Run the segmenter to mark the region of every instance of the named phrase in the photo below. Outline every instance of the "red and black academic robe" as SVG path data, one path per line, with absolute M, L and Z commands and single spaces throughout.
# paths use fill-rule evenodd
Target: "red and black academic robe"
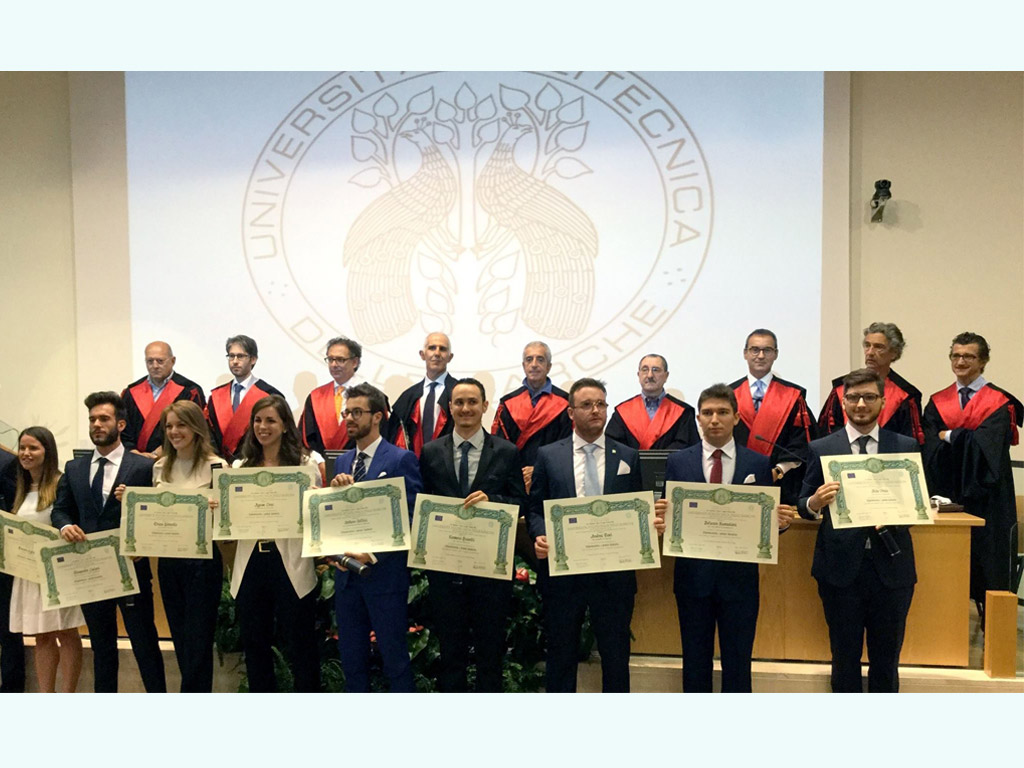
M 884 395 L 886 402 L 877 422 L 880 427 L 899 433 L 917 440 L 919 444 L 924 445 L 924 434 L 921 423 L 921 405 L 922 399 L 920 391 L 891 369 L 886 379 Z M 818 419 L 818 436 L 823 436 L 844 428 L 846 421 L 846 416 L 842 406 L 843 390 L 843 376 L 833 380 L 833 388 L 826 400 Z
M 237 450 L 243 437 L 248 429 L 252 407 L 258 400 L 270 395 L 284 396 L 281 392 L 259 378 L 246 392 L 236 411 L 232 412 L 232 381 L 212 389 L 207 405 L 207 420 L 210 426 L 212 438 L 218 455 L 222 456 L 230 462 L 237 458 Z
M 501 436 L 515 444 L 519 452 L 521 467 L 533 466 L 540 447 L 572 435 L 572 423 L 567 411 L 568 405 L 568 393 L 554 385 L 550 394 L 542 394 L 534 407 L 528 388 L 523 386 L 501 397 L 491 430 L 492 434 Z
M 644 396 L 641 394 L 617 405 L 605 431 L 613 439 L 637 450 L 667 450 L 684 448 L 699 442 L 700 438 L 696 425 L 695 412 L 692 406 L 668 394 L 661 401 L 653 419 L 649 417 L 645 405 Z
M 386 426 L 381 431 L 387 441 L 406 450 L 410 450 L 419 458 L 424 442 L 421 423 L 420 401 L 424 393 L 424 381 L 420 381 L 404 391 L 395 402 Z M 432 440 L 452 432 L 454 425 L 450 409 L 451 394 L 457 380 L 449 374 L 445 377 L 444 390 L 435 399 L 435 422 Z
M 206 407 L 206 401 L 202 388 L 194 382 L 174 372 L 159 396 L 154 402 L 148 376 L 144 377 L 128 385 L 121 394 L 125 402 L 127 415 L 125 429 L 121 435 L 121 439 L 128 449 L 134 449 L 144 453 L 153 452 L 163 444 L 164 433 L 160 426 L 161 415 L 166 407 L 177 400 L 192 400 L 202 409 Z
M 354 445 L 354 440 L 349 440 L 345 419 L 338 420 L 335 409 L 335 386 L 333 381 L 311 390 L 306 399 L 298 427 L 304 445 L 309 449 L 323 455 L 326 450 L 346 450 Z
M 1018 443 L 1018 427 L 1024 425 L 1024 408 L 1013 395 L 988 383 L 972 397 L 965 409 L 960 408 L 958 385 L 954 384 L 932 396 L 924 412 L 925 447 L 923 453 L 929 492 L 947 497 L 964 506 L 966 512 L 985 519 L 985 526 L 972 528 L 971 565 L 971 597 L 983 601 L 985 590 L 1009 590 L 1011 585 L 1012 562 L 1017 544 L 1014 528 L 1016 522 L 1014 489 L 1009 448 Z M 950 430 L 950 444 L 938 438 L 939 432 Z
M 806 470 L 810 441 L 815 438 L 815 428 L 806 403 L 806 389 L 773 375 L 759 409 L 755 410 L 748 378 L 741 379 L 730 384 L 737 398 L 740 421 L 733 433 L 737 443 L 768 457 L 773 467 L 783 462 L 801 461 L 801 465 L 788 471 L 779 483 L 782 503 L 796 504 Z M 757 435 L 765 439 L 758 441 Z

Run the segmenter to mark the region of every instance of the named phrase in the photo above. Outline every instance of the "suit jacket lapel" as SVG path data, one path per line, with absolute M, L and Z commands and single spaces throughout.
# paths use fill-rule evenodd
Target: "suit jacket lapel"
M 493 438 L 484 430 L 484 443 L 478 465 L 476 474 L 470 490 L 477 490 L 482 478 L 486 477 L 489 467 L 494 455 Z M 449 442 L 453 444 L 453 438 L 449 435 L 447 438 Z M 456 475 L 456 487 L 458 487 L 458 481 Z M 455 449 L 451 448 L 449 454 L 450 454 Z
M 457 468 L 454 459 L 454 440 L 451 434 L 439 438 L 433 442 L 438 442 L 442 447 L 442 455 L 441 470 L 444 482 L 440 484 L 443 487 L 449 487 L 455 489 L 459 488 L 457 473 Z
M 896 440 L 895 433 L 889 431 L 884 429 L 879 429 L 879 453 L 893 453 L 897 452 Z
M 618 467 L 621 459 L 617 444 L 606 437 L 605 446 L 605 475 L 603 485 L 603 493 L 616 493 Z
M 79 485 L 79 488 L 83 490 L 83 496 L 86 506 L 82 511 L 81 518 L 85 517 L 84 512 L 88 511 L 94 519 L 98 519 L 102 510 L 96 506 L 92 495 L 90 482 L 91 456 L 77 462 L 71 463 L 74 470 L 74 476 L 70 479 Z M 81 525 L 81 519 L 77 522 Z

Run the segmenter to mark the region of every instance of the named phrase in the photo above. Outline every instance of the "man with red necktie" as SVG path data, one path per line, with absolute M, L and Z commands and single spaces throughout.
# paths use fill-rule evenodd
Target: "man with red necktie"
M 688 447 L 699 441 L 693 407 L 665 392 L 665 384 L 669 375 L 667 361 L 662 355 L 650 354 L 642 358 L 638 367 L 638 377 L 642 390 L 640 394 L 617 405 L 605 431 L 608 436 L 630 447 L 641 450 L 668 450 Z
M 986 525 L 972 529 L 971 564 L 971 595 L 983 613 L 985 590 L 1010 590 L 1013 558 L 1016 548 L 1015 496 L 1009 448 L 1018 443 L 1018 427 L 1024 424 L 1024 409 L 1017 398 L 987 381 L 982 374 L 990 358 L 990 347 L 984 336 L 965 331 L 953 338 L 949 356 L 956 381 L 948 387 L 932 395 L 924 413 L 925 446 L 924 451 L 925 468 L 929 490 L 963 505 L 966 512 L 984 518 Z

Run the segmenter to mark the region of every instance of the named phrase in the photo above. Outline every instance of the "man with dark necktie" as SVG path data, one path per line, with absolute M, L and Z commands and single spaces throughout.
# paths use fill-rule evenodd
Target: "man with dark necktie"
M 450 339 L 444 333 L 436 332 L 428 335 L 419 354 L 425 365 L 425 378 L 405 390 L 396 401 L 390 417 L 383 429 L 385 439 L 398 447 L 410 450 L 419 458 L 423 446 L 430 441 L 451 433 L 453 427 L 449 403 L 455 380 L 447 371 L 447 366 L 453 357 Z

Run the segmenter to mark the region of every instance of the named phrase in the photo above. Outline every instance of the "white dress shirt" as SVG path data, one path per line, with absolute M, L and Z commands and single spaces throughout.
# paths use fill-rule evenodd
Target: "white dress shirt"
M 773 378 L 773 373 L 770 371 L 760 379 L 755 378 L 752 374 L 748 374 L 747 378 L 750 389 L 752 400 L 755 395 L 755 385 L 757 381 L 763 382 L 764 390 L 764 394 L 766 394 L 771 382 Z
M 573 465 L 576 493 L 577 497 L 584 497 L 585 470 L 586 454 L 583 447 L 590 444 L 573 431 Z M 597 470 L 598 479 L 603 492 L 605 473 L 605 435 L 603 432 L 594 442 L 598 447 L 594 454 Z
M 104 468 L 104 472 L 102 496 L 104 505 L 113 488 L 118 471 L 125 452 L 124 444 L 120 444 L 115 449 L 105 456 L 107 462 Z M 90 488 L 99 466 L 100 453 L 94 448 L 91 460 L 89 476 Z
M 255 384 L 258 379 L 251 371 L 247 378 L 241 381 L 236 380 L 231 383 L 230 391 L 233 402 L 234 395 L 236 390 L 234 385 L 239 384 L 243 387 L 239 393 L 239 404 L 244 399 L 251 387 Z
M 382 441 L 382 437 L 378 435 L 378 438 L 365 448 L 361 449 L 357 446 L 355 449 L 355 456 L 353 460 L 352 470 L 354 470 L 356 462 L 360 453 L 366 454 L 367 458 L 365 461 L 366 475 L 364 479 L 372 479 L 370 475 L 370 470 L 374 456 Z
M 736 462 L 736 444 L 733 438 L 721 448 L 722 452 L 721 460 L 722 464 L 722 484 L 731 484 L 734 478 Z M 710 482 L 711 473 L 713 464 L 713 454 L 716 448 L 705 440 L 702 440 L 703 468 L 705 481 Z
M 485 440 L 482 425 L 476 433 L 469 438 L 463 438 L 455 432 L 452 433 L 454 449 L 453 458 L 456 478 L 458 478 L 461 461 L 461 445 L 467 441 L 473 447 L 469 449 L 468 458 L 468 483 L 471 488 L 476 476 Z
M 865 434 L 858 431 L 851 423 L 847 422 L 845 428 L 851 448 L 851 452 L 855 455 L 860 454 L 859 446 L 856 441 Z M 870 433 L 865 433 L 872 439 L 868 441 L 867 450 L 867 454 L 877 454 L 879 451 L 879 427 L 877 421 Z
M 960 391 L 964 386 L 973 391 L 972 399 L 987 383 L 987 379 L 980 375 L 968 385 L 961 385 L 958 380 L 954 382 L 956 389 L 958 405 L 960 402 Z M 945 431 L 944 441 L 951 444 L 951 429 Z

